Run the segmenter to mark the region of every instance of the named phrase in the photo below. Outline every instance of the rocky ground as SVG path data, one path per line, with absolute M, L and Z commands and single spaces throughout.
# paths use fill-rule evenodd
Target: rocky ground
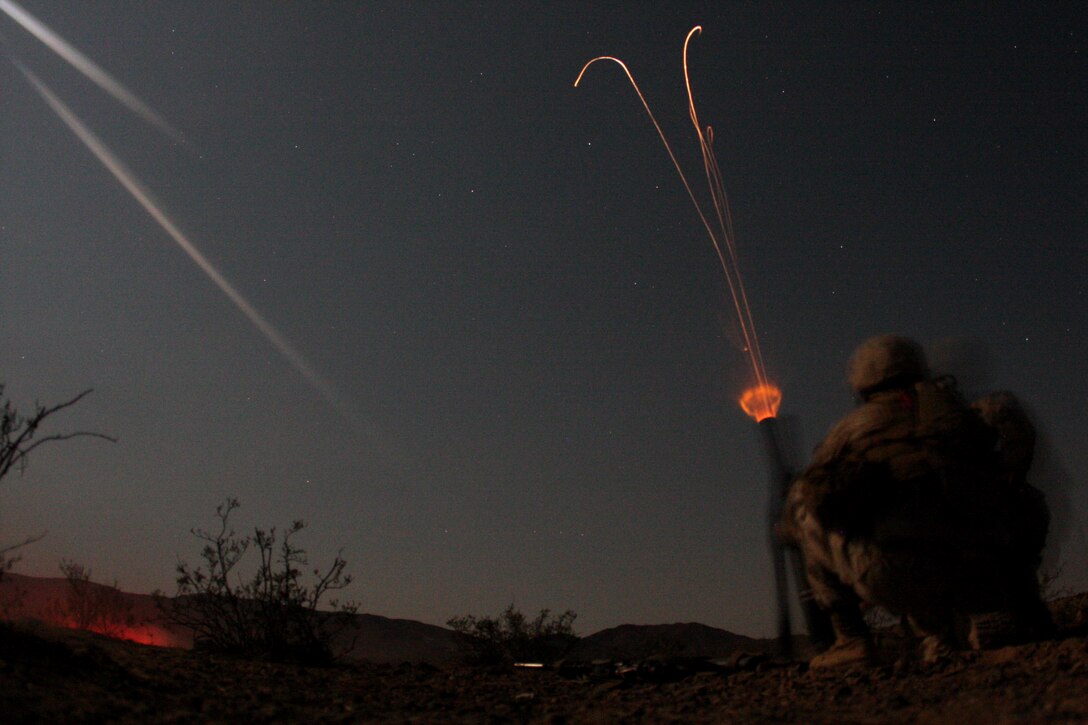
M 146 646 L 87 633 L 40 626 L 5 628 L 0 635 L 0 712 L 5 722 L 511 722 L 624 722 L 1013 723 L 1088 721 L 1088 593 L 1063 599 L 1054 606 L 1061 633 L 1053 640 L 960 655 L 934 665 L 924 665 L 907 656 L 890 655 L 886 664 L 836 671 L 810 671 L 804 663 L 776 661 L 766 655 L 738 656 L 718 662 L 654 658 L 627 666 L 614 663 L 547 669 L 512 668 L 489 670 L 459 666 L 353 663 L 324 668 L 264 663 L 194 651 Z

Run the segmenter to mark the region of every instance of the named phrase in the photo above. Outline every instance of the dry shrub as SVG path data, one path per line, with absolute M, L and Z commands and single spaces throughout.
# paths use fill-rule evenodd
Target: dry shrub
M 317 610 L 328 593 L 345 588 L 353 579 L 344 572 L 347 563 L 338 553 L 328 571 L 313 570 L 313 583 L 304 583 L 301 571 L 309 565 L 304 551 L 292 539 L 306 524 L 297 520 L 280 536 L 275 529 L 254 529 L 253 535 L 239 536 L 229 525 L 230 514 L 241 505 L 232 497 L 217 507 L 218 532 L 193 529 L 192 534 L 206 543 L 200 553 L 204 565 L 193 567 L 183 561 L 177 565 L 177 594 L 171 601 L 159 595 L 159 605 L 170 622 L 192 629 L 195 647 L 274 660 L 290 660 L 324 665 L 342 657 L 354 645 L 336 649 L 342 633 L 354 624 L 357 607 L 351 603 L 328 602 L 332 611 Z M 259 559 L 255 573 L 247 578 L 237 573 L 236 568 L 249 550 L 256 550 Z
M 497 617 L 477 617 L 470 615 L 451 618 L 447 623 L 451 628 L 465 636 L 470 649 L 468 659 L 470 663 L 484 665 L 498 665 L 519 662 L 552 662 L 563 656 L 578 640 L 572 626 L 577 614 L 570 610 L 553 617 L 548 609 L 541 610 L 538 616 L 530 620 L 511 604 Z

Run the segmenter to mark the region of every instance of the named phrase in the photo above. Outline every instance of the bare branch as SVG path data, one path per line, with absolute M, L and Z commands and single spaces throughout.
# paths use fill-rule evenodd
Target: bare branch
M 7 554 L 40 540 L 46 536 L 46 531 L 36 536 L 30 536 L 17 543 L 0 548 L 0 576 L 6 571 L 11 569 L 14 564 L 21 559 L 17 556 L 9 558 Z
M 46 536 L 47 532 L 36 535 L 27 537 L 23 540 L 17 543 L 0 548 L 0 560 L 3 560 L 6 554 L 10 552 L 41 540 Z
M 81 431 L 50 435 L 37 440 L 33 440 L 38 429 L 47 418 L 76 404 L 94 390 L 88 389 L 67 400 L 49 407 L 36 404 L 34 414 L 29 417 L 22 416 L 9 401 L 5 400 L 0 414 L 0 480 L 16 467 L 20 472 L 25 470 L 30 452 L 42 444 L 82 437 L 93 437 L 116 443 L 116 438 L 100 433 L 89 431 Z M 5 388 L 0 383 L 0 396 Z
M 102 439 L 113 443 L 117 443 L 119 439 L 105 434 L 89 431 L 79 431 L 65 434 L 58 434 L 39 439 L 25 449 L 23 453 L 24 456 L 37 447 L 45 443 L 55 441 L 67 440 L 79 437 L 92 437 Z

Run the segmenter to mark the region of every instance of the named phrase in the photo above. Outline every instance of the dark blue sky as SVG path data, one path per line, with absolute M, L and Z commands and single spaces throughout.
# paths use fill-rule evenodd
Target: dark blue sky
M 625 59 L 691 175 L 700 172 L 681 79 L 681 45 L 690 26 L 704 25 L 689 58 L 701 118 L 712 126 L 734 217 L 741 262 L 770 375 L 784 388 L 783 413 L 796 419 L 804 452 L 852 405 L 843 370 L 852 347 L 876 332 L 915 335 L 970 392 L 1009 387 L 1025 398 L 1046 438 L 1037 478 L 1057 510 L 1049 563 L 1063 562 L 1068 586 L 1088 586 L 1085 416 L 1088 300 L 1085 278 L 1088 44 L 1077 4 L 771 3 L 385 3 L 25 2 L 23 6 L 127 86 L 185 134 L 178 145 L 126 111 L 4 15 L 0 27 L 11 48 L 126 163 L 209 260 L 334 385 L 350 416 L 331 406 L 206 277 L 58 119 L 11 64 L 0 65 L 0 376 L 17 402 L 58 401 L 90 386 L 96 392 L 57 424 L 117 434 L 117 446 L 86 440 L 41 449 L 28 472 L 0 489 L 0 531 L 6 541 L 48 529 L 19 566 L 22 573 L 53 575 L 60 557 L 74 558 L 130 590 L 172 589 L 173 562 L 197 555 L 188 528 L 209 525 L 218 500 L 240 497 L 239 526 L 309 521 L 306 542 L 318 562 L 342 547 L 358 580 L 350 593 L 366 611 L 439 623 L 456 614 L 496 612 L 512 600 L 523 608 L 576 609 L 582 633 L 617 624 L 696 620 L 749 634 L 771 634 L 771 579 L 765 545 L 766 476 L 756 428 L 734 402 L 748 381 L 717 260 L 654 130 L 618 67 L 595 65 L 579 89 L 570 87 L 584 61 L 606 53 Z

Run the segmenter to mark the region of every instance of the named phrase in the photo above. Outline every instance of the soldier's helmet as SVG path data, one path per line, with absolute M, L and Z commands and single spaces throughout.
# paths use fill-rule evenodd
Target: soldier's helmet
M 863 398 L 876 391 L 900 385 L 906 385 L 925 379 L 928 375 L 928 368 L 923 350 L 917 342 L 905 337 L 894 335 L 880 335 L 863 342 L 856 350 L 851 359 L 848 370 L 849 383 L 854 391 Z

